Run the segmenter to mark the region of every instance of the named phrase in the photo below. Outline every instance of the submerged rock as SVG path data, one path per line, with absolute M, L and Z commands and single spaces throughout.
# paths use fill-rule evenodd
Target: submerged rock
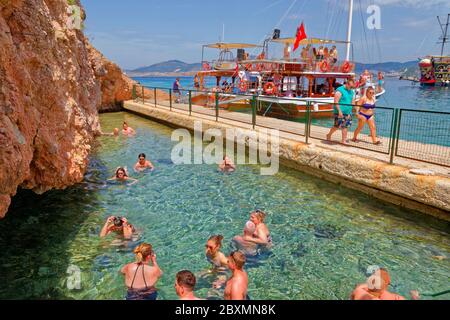
M 317 238 L 332 239 L 337 239 L 341 238 L 344 234 L 345 232 L 339 229 L 335 226 L 328 224 L 323 224 L 325 225 L 320 225 L 314 226 L 314 234 Z

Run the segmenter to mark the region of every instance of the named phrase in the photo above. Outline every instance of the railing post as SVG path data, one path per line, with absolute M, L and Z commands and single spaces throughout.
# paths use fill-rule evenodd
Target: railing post
M 192 112 L 192 92 L 193 91 L 189 90 L 189 116 L 191 116 Z
M 157 93 L 156 88 L 154 88 L 154 105 L 156 108 L 157 104 L 157 99 L 156 95 Z
M 145 104 L 145 99 L 144 94 L 145 94 L 144 90 L 144 86 L 142 86 L 142 103 Z
M 398 109 L 394 109 L 394 112 L 393 127 L 391 130 L 391 141 L 390 160 L 390 164 L 393 164 L 394 158 L 397 152 L 398 145 L 398 141 L 400 125 L 400 118 L 402 118 L 398 115 L 402 113 Z
M 136 88 L 136 84 L 133 84 L 132 93 L 132 99 L 135 100 L 136 100 L 137 95 Z
M 252 109 L 252 124 L 253 130 L 255 130 L 256 124 L 256 103 L 257 103 L 256 99 L 257 99 L 256 95 L 254 95 L 253 94 L 251 103 Z
M 219 113 L 219 94 L 217 91 L 215 94 L 215 108 L 216 122 L 218 121 Z
M 307 110 L 306 114 L 305 131 L 305 143 L 308 144 L 309 144 L 310 129 L 311 121 L 311 102 L 309 101 L 307 101 L 307 105 L 306 106 Z
M 171 111 L 172 109 L 172 89 L 169 89 L 169 101 L 170 99 L 169 107 Z

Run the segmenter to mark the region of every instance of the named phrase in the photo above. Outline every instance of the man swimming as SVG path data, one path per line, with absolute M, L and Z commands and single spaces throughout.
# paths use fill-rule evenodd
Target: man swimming
M 136 183 L 139 180 L 129 177 L 127 171 L 124 167 L 120 167 L 116 169 L 115 176 L 107 180 L 113 180 L 121 182 L 131 181 L 133 182 L 129 185 Z
M 383 268 L 379 268 L 367 279 L 366 283 L 361 284 L 357 286 L 352 293 L 351 300 L 406 300 L 403 296 L 393 293 L 392 293 L 387 290 L 391 282 L 389 274 L 387 270 Z M 419 295 L 417 291 L 411 291 L 411 295 L 414 300 L 419 300 Z
M 228 280 L 225 288 L 224 295 L 224 300 L 248 300 L 247 292 L 248 284 L 248 278 L 247 273 L 243 270 L 246 260 L 245 255 L 241 252 L 235 251 L 230 254 L 228 258 L 228 267 L 232 272 L 232 276 Z
M 245 237 L 252 237 L 256 230 L 256 225 L 251 221 L 247 221 L 244 228 L 243 235 L 239 235 L 234 237 L 233 240 L 239 250 L 245 254 L 247 256 L 253 256 L 257 254 L 257 247 L 258 245 L 254 242 L 249 241 L 245 240 Z
M 231 172 L 235 171 L 236 167 L 232 160 L 227 156 L 226 155 L 223 157 L 223 161 L 219 166 L 219 170 L 220 170 L 224 172 Z
M 154 170 L 154 166 L 153 165 L 150 161 L 146 160 L 146 156 L 144 153 L 140 153 L 138 157 L 138 162 L 135 164 L 134 169 L 136 171 L 143 171 L 148 168 L 149 169 L 152 171 Z
M 175 281 L 175 288 L 176 292 L 180 299 L 181 300 L 203 300 L 199 298 L 198 298 L 194 295 L 194 291 L 196 283 L 196 278 L 194 274 L 190 271 L 186 270 L 184 270 L 177 273 Z

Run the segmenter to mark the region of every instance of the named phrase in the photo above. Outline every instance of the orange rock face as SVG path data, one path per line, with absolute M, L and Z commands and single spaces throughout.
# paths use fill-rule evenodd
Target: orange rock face
M 131 98 L 131 81 L 123 76 L 119 68 L 102 57 L 87 41 L 82 31 L 67 23 L 72 13 L 66 0 L 0 0 L 0 217 L 4 216 L 10 203 L 10 197 L 14 195 L 18 187 L 31 189 L 37 193 L 42 193 L 53 188 L 64 188 L 82 180 L 87 164 L 87 159 L 93 139 L 99 132 L 98 109 L 117 105 L 118 100 Z

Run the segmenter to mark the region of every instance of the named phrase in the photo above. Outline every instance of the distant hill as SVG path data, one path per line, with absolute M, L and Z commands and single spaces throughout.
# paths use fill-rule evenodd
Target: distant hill
M 161 74 L 188 73 L 192 73 L 201 70 L 201 63 L 196 63 L 190 64 L 177 60 L 170 60 L 148 66 L 139 68 L 132 70 L 125 70 L 126 74 L 130 76 L 141 76 Z
M 170 60 L 148 66 L 142 67 L 132 70 L 125 70 L 126 74 L 132 77 L 159 76 L 193 75 L 197 71 L 201 70 L 201 63 L 194 63 L 190 64 L 177 60 Z M 356 63 L 356 73 L 361 73 L 367 69 L 371 71 L 380 71 L 388 73 L 398 73 L 402 74 L 406 69 L 408 73 L 416 73 L 418 69 L 418 61 L 409 61 L 407 62 L 387 62 L 372 64 Z
M 398 72 L 403 71 L 406 69 L 411 69 L 418 68 L 418 61 L 416 60 L 414 61 L 410 61 L 402 63 L 403 62 L 385 62 L 381 63 L 371 64 L 356 63 L 356 73 L 360 73 L 367 69 L 367 70 L 387 72 Z

